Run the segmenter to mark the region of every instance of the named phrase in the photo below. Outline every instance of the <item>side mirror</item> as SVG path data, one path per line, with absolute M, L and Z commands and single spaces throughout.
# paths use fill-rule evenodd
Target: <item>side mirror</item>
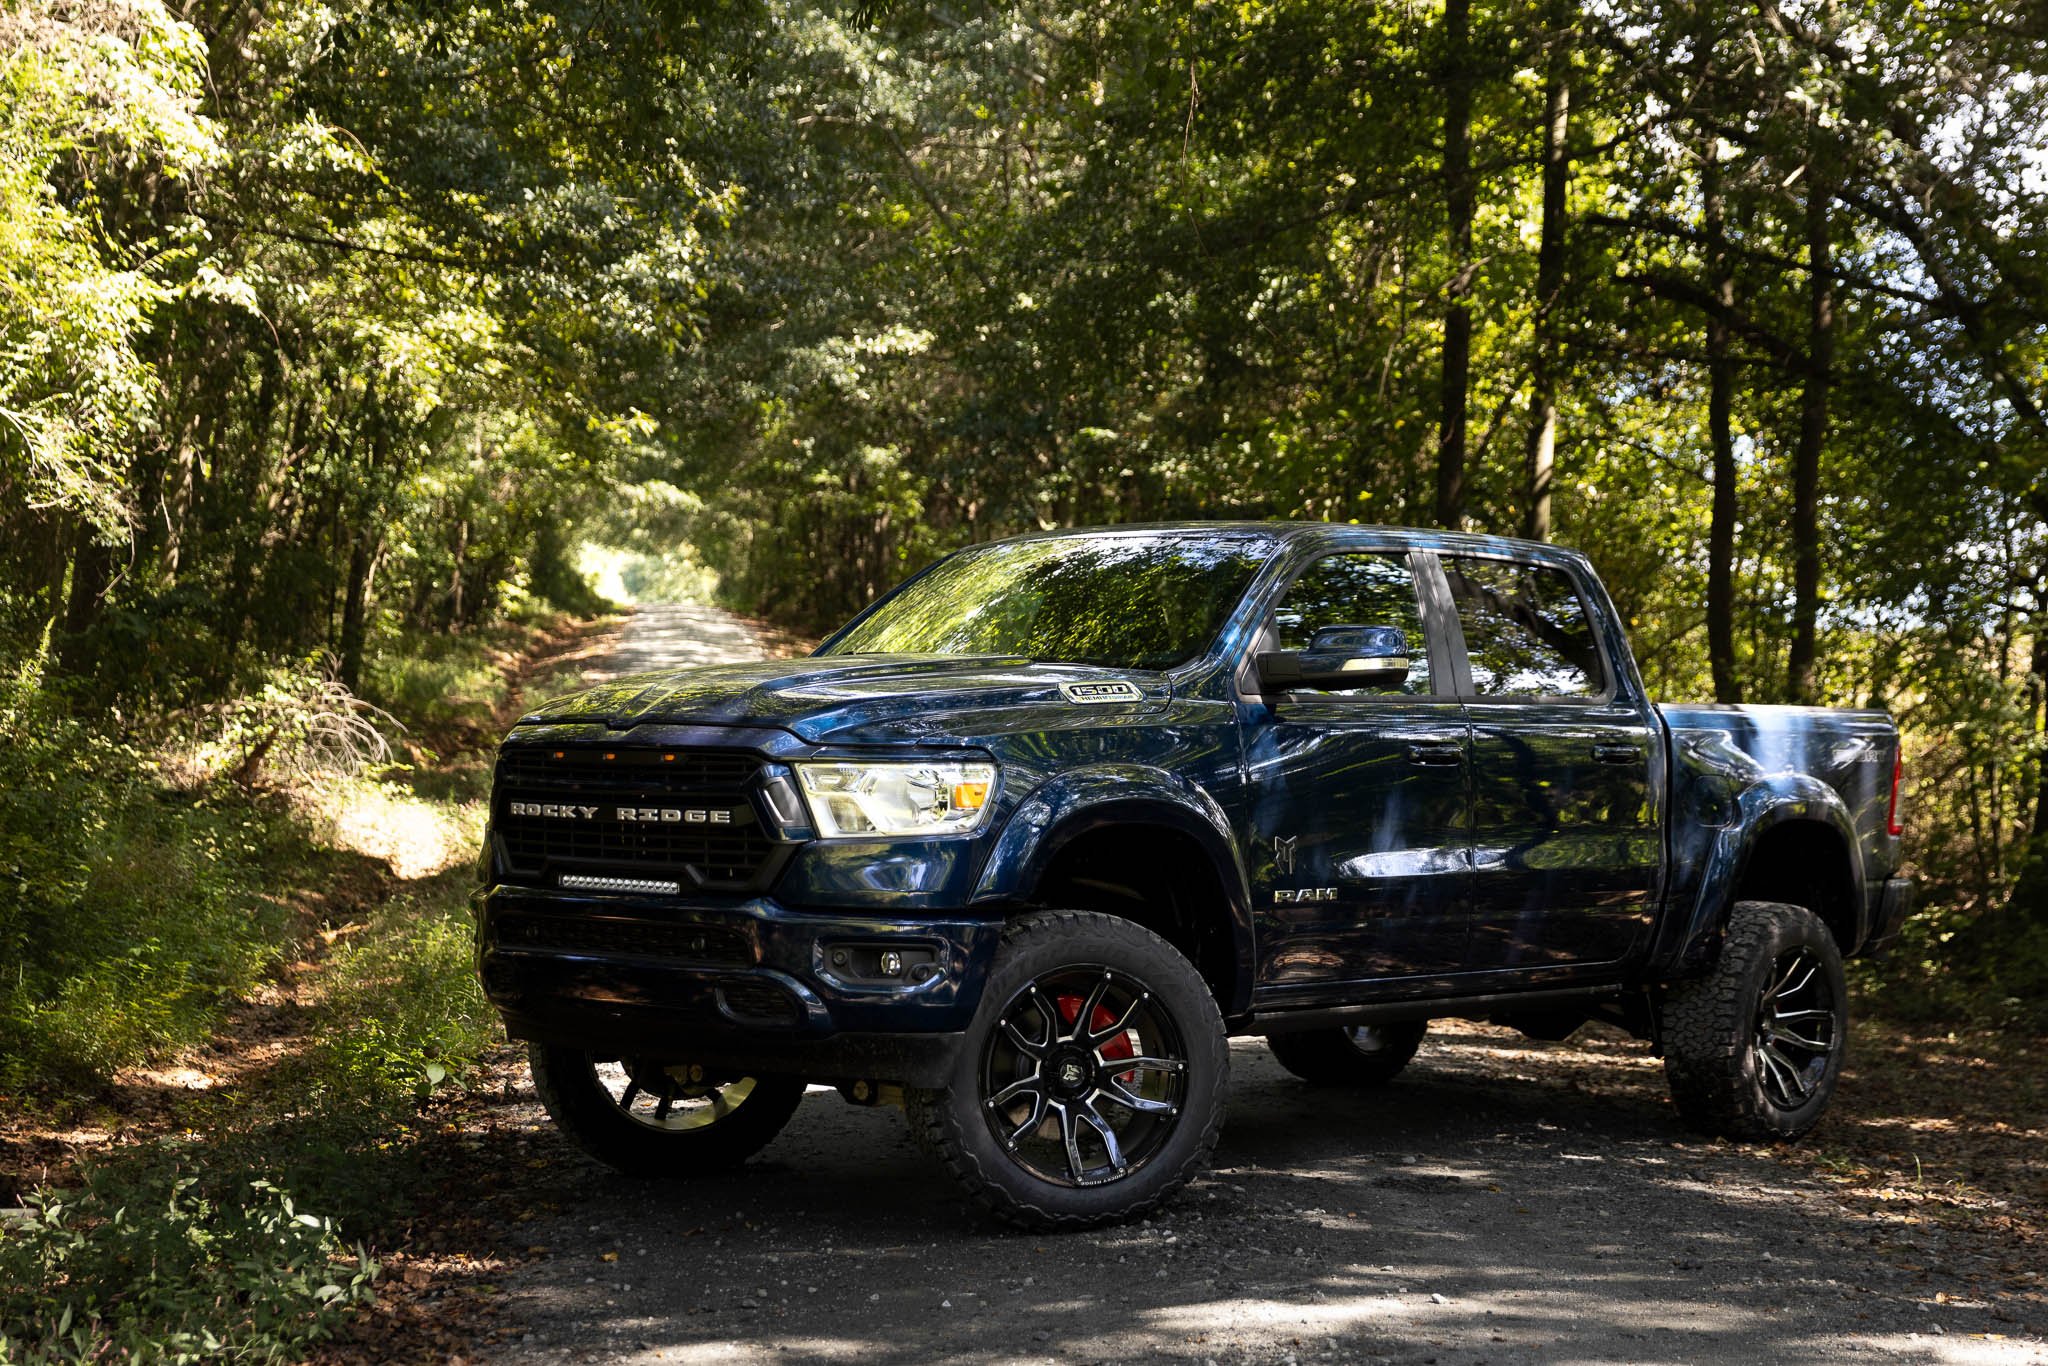
M 1401 686 L 1410 674 L 1409 650 L 1403 630 L 1386 626 L 1338 625 L 1317 629 L 1307 650 L 1263 652 L 1256 657 L 1261 691 L 1270 694 L 1296 689 L 1339 690 Z

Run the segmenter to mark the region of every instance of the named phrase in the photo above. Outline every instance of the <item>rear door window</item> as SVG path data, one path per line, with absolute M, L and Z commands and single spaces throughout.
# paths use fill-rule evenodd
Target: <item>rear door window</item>
M 1607 674 L 1590 613 L 1571 576 L 1557 568 L 1490 559 L 1446 557 L 1441 561 L 1464 634 L 1475 695 L 1482 697 L 1600 697 L 1608 690 Z

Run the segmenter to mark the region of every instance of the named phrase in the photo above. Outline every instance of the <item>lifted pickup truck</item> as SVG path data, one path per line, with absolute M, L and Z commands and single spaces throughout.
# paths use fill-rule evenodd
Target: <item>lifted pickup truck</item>
M 1682 1118 L 1725 1136 L 1786 1139 L 1814 1125 L 1838 1081 L 1848 1030 L 1842 958 L 1882 947 L 1907 913 L 1911 885 L 1898 877 L 1898 736 L 1884 713 L 1775 707 L 1661 706 L 1648 701 L 1617 614 L 1583 556 L 1550 545 L 1454 534 L 1324 525 L 1197 524 L 1052 533 L 962 549 L 886 595 L 803 660 L 686 669 L 608 684 L 540 707 L 500 747 L 478 905 L 480 977 L 513 1036 L 528 1041 L 538 1089 L 556 1122 L 592 1154 L 631 1174 L 683 1174 L 744 1161 L 789 1121 L 808 1082 L 836 1083 L 850 1100 L 902 1102 L 919 1139 L 992 1215 L 1032 1228 L 1078 1228 L 1148 1212 L 1206 1162 L 1223 1121 L 1231 1034 L 1264 1036 L 1281 1065 L 1314 1084 L 1382 1084 L 1411 1059 L 1432 1017 L 1482 1017 L 1555 1039 L 1598 1017 L 1655 1043 Z

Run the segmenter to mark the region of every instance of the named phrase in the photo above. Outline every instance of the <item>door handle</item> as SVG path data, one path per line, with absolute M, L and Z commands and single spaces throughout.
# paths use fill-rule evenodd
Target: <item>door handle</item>
M 1409 763 L 1420 766 L 1456 766 L 1462 764 L 1464 756 L 1464 743 L 1459 741 L 1421 741 L 1409 744 L 1407 752 Z
M 1595 760 L 1604 764 L 1623 765 L 1641 762 L 1645 754 L 1641 746 L 1631 743 L 1597 743 L 1593 746 L 1592 753 Z

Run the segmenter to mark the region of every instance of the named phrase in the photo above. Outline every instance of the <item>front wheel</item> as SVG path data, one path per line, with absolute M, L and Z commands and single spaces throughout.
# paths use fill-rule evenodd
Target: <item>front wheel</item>
M 906 1096 L 913 1135 L 947 1166 L 978 1207 L 1005 1222 L 1040 1231 L 1080 1229 L 1137 1217 L 1156 1207 L 1206 1164 L 1220 1130 L 1228 1079 L 1228 1041 L 1215 1000 L 1190 962 L 1162 939 L 1132 922 L 1101 914 L 1064 911 L 1033 914 L 1010 923 L 948 1087 Z
M 1684 1120 L 1704 1132 L 1739 1139 L 1791 1139 L 1804 1134 L 1818 1122 L 1832 1095 L 1843 1065 L 1848 1027 L 1847 998 L 1841 955 L 1830 931 L 1809 909 L 1784 903 L 1740 902 L 1733 909 L 1718 963 L 1709 975 L 1670 986 L 1660 1012 L 1668 1087 Z
M 734 1167 L 767 1145 L 793 1116 L 806 1090 L 802 1081 L 784 1078 L 730 1077 L 708 1074 L 701 1065 L 648 1058 L 603 1059 L 581 1051 L 535 1043 L 528 1048 L 536 1089 L 551 1119 L 585 1152 L 623 1173 L 638 1176 L 684 1176 Z

